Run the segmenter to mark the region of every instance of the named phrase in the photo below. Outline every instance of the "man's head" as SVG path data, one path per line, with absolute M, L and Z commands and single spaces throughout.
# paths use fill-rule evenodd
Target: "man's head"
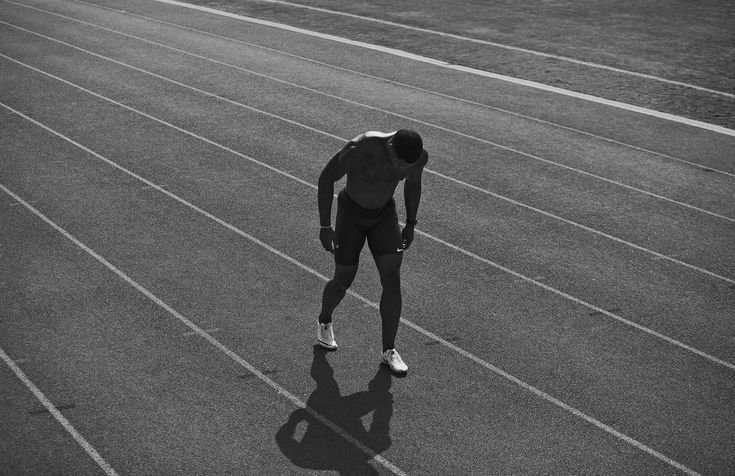
M 419 134 L 412 130 L 404 129 L 400 129 L 395 134 L 391 140 L 392 148 L 399 157 L 406 162 L 413 163 L 417 161 L 423 150 L 423 145 L 422 140 Z

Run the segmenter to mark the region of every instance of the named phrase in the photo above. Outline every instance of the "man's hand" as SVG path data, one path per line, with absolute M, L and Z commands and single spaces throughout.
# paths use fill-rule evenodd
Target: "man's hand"
M 327 227 L 329 228 L 324 227 L 320 229 L 320 240 L 324 248 L 329 252 L 334 253 L 334 249 L 336 248 L 335 237 L 335 233 L 332 227 Z
M 403 227 L 402 234 L 402 238 L 403 250 L 408 249 L 414 239 L 414 225 L 408 222 L 404 228 Z

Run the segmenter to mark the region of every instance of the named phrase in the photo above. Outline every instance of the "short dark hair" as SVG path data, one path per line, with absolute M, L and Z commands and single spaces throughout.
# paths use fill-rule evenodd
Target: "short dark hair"
M 400 129 L 395 134 L 392 141 L 393 147 L 396 153 L 400 158 L 409 163 L 413 163 L 418 160 L 423 150 L 423 143 L 419 134 L 412 130 L 404 129 Z

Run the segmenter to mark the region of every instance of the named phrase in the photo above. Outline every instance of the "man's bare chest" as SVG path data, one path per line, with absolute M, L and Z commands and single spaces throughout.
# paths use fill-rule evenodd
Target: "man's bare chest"
M 368 184 L 387 183 L 394 184 L 406 177 L 407 171 L 403 168 L 393 165 L 387 157 L 375 156 L 367 156 L 354 163 L 352 168 L 348 171 L 348 177 L 354 180 Z

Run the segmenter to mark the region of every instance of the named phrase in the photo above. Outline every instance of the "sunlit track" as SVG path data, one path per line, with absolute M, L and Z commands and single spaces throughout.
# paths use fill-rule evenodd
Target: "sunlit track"
M 314 31 L 291 27 L 305 11 L 277 8 L 279 24 L 258 19 L 266 16 L 237 1 L 175 0 L 1 0 L 0 5 L 0 118 L 0 269 L 0 345 L 52 403 L 45 406 L 13 372 L 0 372 L 0 435 L 0 467 L 13 474 L 79 474 L 105 471 L 53 414 L 55 407 L 119 474 L 687 474 L 727 474 L 735 463 L 735 362 L 731 297 L 735 295 L 729 222 L 477 141 L 484 138 L 731 217 L 735 174 L 712 173 L 707 163 L 735 173 L 727 157 L 735 136 L 679 117 L 502 77 L 328 34 L 344 28 L 317 11 L 307 20 L 328 19 Z M 420 132 L 429 156 L 414 247 L 402 256 L 402 305 L 395 345 L 410 369 L 399 376 L 383 361 L 385 290 L 366 243 L 360 258 L 360 271 L 335 314 L 337 352 L 319 347 L 317 318 L 335 258 L 320 245 L 316 212 L 317 179 L 328 158 L 353 135 L 368 130 L 390 131 L 405 127 Z M 565 73 L 594 94 L 625 85 L 597 83 L 604 74 L 574 76 L 575 67 Z M 449 29 L 474 17 L 470 4 L 447 19 Z M 401 182 L 395 192 L 397 226 L 405 226 Z M 557 122 L 637 144 L 630 146 L 552 123 Z M 639 146 L 698 161 L 698 165 L 643 151 Z M 522 112 L 517 114 L 454 98 L 452 94 Z M 513 15 L 520 6 L 495 6 L 501 14 Z M 635 21 L 646 9 L 635 5 L 628 20 Z M 707 6 L 708 16 L 691 20 L 698 26 L 717 13 Z M 385 28 L 391 43 L 401 30 Z M 687 30 L 682 40 L 700 40 Z
M 651 255 L 658 259 L 662 259 L 734 285 L 735 279 L 730 278 L 639 245 L 610 234 L 507 197 L 431 169 L 426 167 L 427 172 L 444 179 L 514 205 L 562 222 L 626 246 Z M 102 59 L 194 91 L 201 94 L 235 105 L 331 138 L 343 143 L 348 139 L 327 132 L 269 112 L 230 99 L 180 82 L 175 80 L 93 52 L 68 43 L 6 22 L 0 20 L 0 23 L 24 31 Z M 735 222 L 733 219 L 706 211 L 706 213 Z M 190 54 L 196 58 L 208 59 L 198 55 Z M 685 205 L 698 211 L 703 211 L 696 207 Z M 379 109 L 356 103 L 361 106 L 379 110 Z M 657 198 L 658 196 L 649 192 L 644 192 Z M 415 120 L 405 116 L 400 116 L 410 120 Z M 216 63 L 225 64 L 218 61 L 210 60 Z M 159 43 L 141 40 L 159 45 Z M 179 52 L 186 53 L 181 50 L 173 49 Z M 454 133 L 464 136 L 464 134 L 456 132 Z M 242 69 L 234 66 L 227 65 L 234 68 Z M 480 141 L 485 142 L 481 139 L 474 138 Z M 355 101 L 345 100 L 351 103 Z
M 504 150 L 534 160 L 577 173 L 662 200 L 666 201 L 735 223 L 735 218 L 730 217 L 633 186 L 551 160 L 508 146 L 395 112 L 331 94 L 228 63 L 213 59 L 155 41 L 140 37 L 64 15 L 9 0 L 3 0 L 6 2 L 72 21 L 174 51 L 189 56 L 204 60 L 296 88 L 368 109 L 391 115 Z M 287 56 L 357 75 L 397 85 L 433 95 L 500 112 L 583 135 L 628 148 L 685 164 L 709 172 L 735 177 L 735 174 L 622 142 L 577 129 L 495 107 L 420 88 L 407 84 L 381 78 L 328 64 L 278 50 L 167 22 L 127 12 L 121 12 L 126 15 L 164 24 L 214 37 Z M 120 13 L 120 11 L 78 0 L 69 0 Z M 94 53 L 82 50 L 90 54 Z
M 95 259 L 184 324 L 205 340 L 252 373 L 298 407 L 303 408 L 331 429 L 395 474 L 406 474 L 396 466 L 371 450 L 328 419 L 309 407 L 300 399 L 284 388 L 174 309 L 57 224 L 2 184 L 0 184 L 2 190 Z M 689 475 L 698 475 L 699 473 L 654 449 L 616 430 L 610 426 L 520 379 L 408 320 L 402 319 L 403 323 L 420 333 L 438 342 L 551 404 L 558 407 L 622 441 Z M 243 237 L 283 258 L 324 281 L 330 279 L 264 242 L 140 176 L 57 133 L 31 119 L 33 122 L 61 138 L 73 143 L 87 152 L 153 188 Z M 350 295 L 377 309 L 378 305 L 353 291 L 349 291 Z
M 689 352 L 700 356 L 711 362 L 735 371 L 735 364 L 716 357 L 647 327 L 643 326 L 593 304 L 584 301 L 532 278 L 528 277 L 501 265 L 425 232 L 417 229 L 415 233 L 426 237 L 465 255 L 514 276 L 572 302 L 579 304 L 617 321 Z M 63 139 L 91 155 L 128 174 L 139 180 L 203 214 L 207 217 L 249 239 L 253 238 L 212 215 L 189 203 L 184 200 L 86 147 L 13 108 L 0 102 L 2 107 L 33 123 L 54 135 Z M 198 135 L 118 102 L 109 99 L 80 87 L 75 86 L 85 91 L 119 106 L 167 126 L 254 163 L 262 165 L 275 172 L 316 190 L 317 186 L 271 166 L 266 165 L 253 158 Z M 271 251 L 304 269 L 307 267 L 277 250 L 267 247 Z M 368 304 L 377 309 L 379 304 L 364 300 Z M 404 319 L 406 325 L 416 328 L 411 322 Z M 72 85 L 65 80 L 43 73 L 58 79 L 67 84 Z M 425 334 L 433 338 L 434 334 Z M 31 69 L 41 72 L 32 66 Z M 357 294 L 350 290 L 351 295 Z M 327 281 L 326 277 L 318 275 Z

